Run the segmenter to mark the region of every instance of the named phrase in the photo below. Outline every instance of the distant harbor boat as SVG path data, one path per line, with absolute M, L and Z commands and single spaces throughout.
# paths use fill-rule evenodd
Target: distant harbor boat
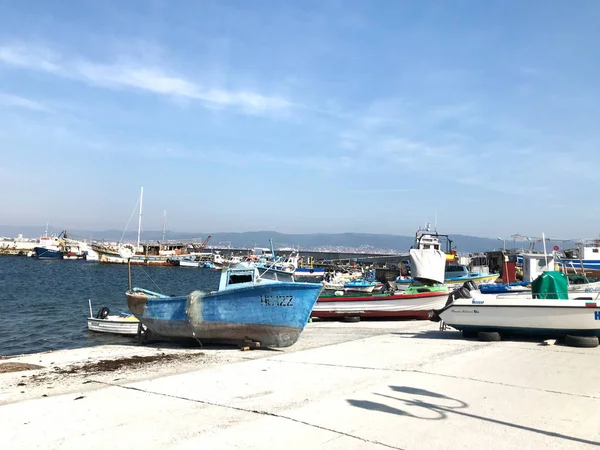
M 102 263 L 125 264 L 129 262 L 133 264 L 156 265 L 178 265 L 180 260 L 189 257 L 191 252 L 200 252 L 207 244 L 211 237 L 207 237 L 202 244 L 190 243 L 191 244 L 177 243 L 160 243 L 155 244 L 141 243 L 141 233 L 143 202 L 143 185 L 140 190 L 139 205 L 139 211 L 137 237 L 137 245 L 119 243 L 114 245 L 109 244 L 97 243 L 92 244 L 92 248 L 98 255 L 98 261 Z M 121 251 L 123 245 L 128 246 L 128 251 L 133 255 L 128 259 L 123 257 Z
M 446 263 L 444 270 L 444 284 L 450 287 L 455 287 L 466 282 L 470 281 L 476 284 L 489 283 L 495 282 L 499 277 L 500 273 L 489 273 L 487 266 L 482 267 L 483 271 L 471 271 L 466 265 L 456 264 L 456 251 L 452 249 L 452 241 L 449 236 L 431 232 L 429 226 L 425 229 L 419 229 L 415 236 L 415 243 L 414 248 L 423 250 L 432 249 L 444 251 Z M 394 282 L 394 287 L 399 290 L 407 289 L 414 281 L 411 277 L 400 275 Z M 446 250 L 442 249 L 442 243 L 439 238 L 446 240 Z
M 191 250 L 197 247 L 197 244 L 186 244 L 182 243 L 172 244 L 169 243 L 165 244 L 156 243 L 158 244 L 140 244 L 139 248 L 127 243 L 134 252 L 135 252 L 131 259 L 131 264 L 158 265 L 173 265 L 189 256 Z M 99 263 L 126 264 L 128 261 L 119 254 L 119 245 L 109 245 L 94 243 L 91 248 L 98 254 Z
M 295 276 L 298 277 L 306 277 L 323 278 L 325 274 L 325 269 L 323 268 L 313 268 L 301 267 L 297 267 L 295 270 Z
M 583 239 L 576 242 L 576 248 L 565 250 L 564 253 L 565 257 L 560 259 L 558 262 L 559 267 L 569 274 L 581 274 L 592 277 L 600 277 L 600 238 L 593 239 Z

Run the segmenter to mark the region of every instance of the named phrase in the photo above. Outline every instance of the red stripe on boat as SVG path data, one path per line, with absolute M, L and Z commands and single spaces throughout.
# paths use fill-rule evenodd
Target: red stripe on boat
M 441 296 L 448 296 L 449 292 L 427 292 L 423 293 L 410 294 L 388 295 L 381 295 L 355 296 L 335 296 L 319 297 L 317 302 L 321 302 L 360 301 L 394 300 L 403 299 L 410 299 Z

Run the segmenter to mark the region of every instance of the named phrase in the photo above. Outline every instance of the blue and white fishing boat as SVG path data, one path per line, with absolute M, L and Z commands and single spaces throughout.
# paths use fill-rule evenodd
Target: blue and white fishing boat
M 558 262 L 560 268 L 569 274 L 581 274 L 593 277 L 600 277 L 600 238 L 593 239 L 583 239 L 576 242 L 576 248 L 565 250 L 564 253 L 565 257 L 561 258 Z
M 257 342 L 264 347 L 285 347 L 293 345 L 298 339 L 308 320 L 313 307 L 322 289 L 322 285 L 315 283 L 296 283 L 271 280 L 261 276 L 257 267 L 250 265 L 240 264 L 234 267 L 227 268 L 222 271 L 218 292 L 210 292 L 194 291 L 186 296 L 169 296 L 138 288 L 132 288 L 126 293 L 129 309 L 153 334 L 170 338 L 194 338 L 200 341 L 235 343 L 247 341 Z
M 66 252 L 65 241 L 62 237 L 66 238 L 66 231 L 64 231 L 58 236 L 49 236 L 47 227 L 44 235 L 40 237 L 38 245 L 33 248 L 35 258 L 40 259 L 63 259 L 63 256 Z

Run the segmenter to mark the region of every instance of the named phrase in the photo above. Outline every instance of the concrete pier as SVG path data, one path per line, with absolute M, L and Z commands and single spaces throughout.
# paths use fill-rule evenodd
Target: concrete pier
M 113 346 L 56 352 L 0 360 L 0 419 L 3 441 L 12 449 L 84 448 L 273 449 L 539 449 L 600 448 L 600 384 L 597 380 L 600 349 L 581 349 L 555 345 L 544 346 L 535 341 L 508 341 L 488 343 L 462 339 L 457 331 L 439 331 L 436 324 L 428 322 L 365 322 L 349 324 L 322 322 L 309 324 L 298 344 L 286 350 L 256 350 L 244 352 L 229 348 L 200 348 Z M 1 374 L 1 367 L 5 364 L 36 364 L 44 368 Z M 105 361 L 133 361 L 147 356 L 148 363 L 109 364 Z

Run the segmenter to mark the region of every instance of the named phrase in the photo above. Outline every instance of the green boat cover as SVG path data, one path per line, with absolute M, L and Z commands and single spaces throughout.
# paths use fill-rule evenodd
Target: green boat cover
M 533 298 L 542 299 L 568 299 L 568 278 L 564 273 L 557 271 L 545 271 L 532 282 L 532 290 Z
M 402 292 L 409 295 L 428 292 L 430 293 L 449 292 L 448 286 L 440 285 L 427 286 L 425 285 L 412 285 Z

